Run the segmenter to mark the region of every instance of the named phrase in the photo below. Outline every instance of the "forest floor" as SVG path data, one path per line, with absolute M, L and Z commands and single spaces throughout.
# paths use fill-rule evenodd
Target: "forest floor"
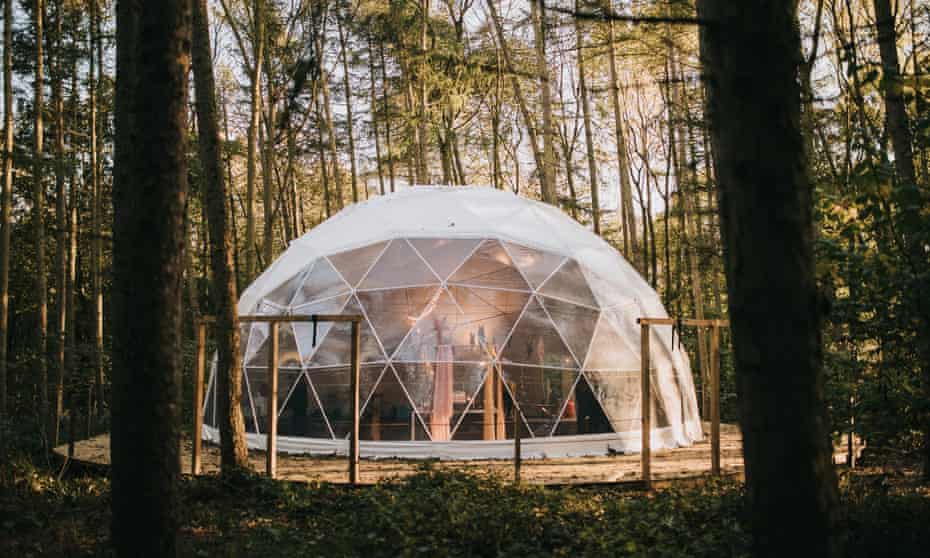
M 713 480 L 698 486 L 675 486 L 650 493 L 623 490 L 622 485 L 556 488 L 525 484 L 518 486 L 496 474 L 436 469 L 426 462 L 411 476 L 357 489 L 330 483 L 269 481 L 257 475 L 223 479 L 211 474 L 183 480 L 178 514 L 181 556 L 358 556 L 362 557 L 427 556 L 680 556 L 697 557 L 748 556 L 748 527 L 743 513 L 744 499 L 742 484 L 733 480 Z M 60 478 L 53 467 L 37 467 L 29 458 L 0 459 L 0 556 L 108 556 L 109 482 L 100 471 L 72 470 Z M 880 556 L 925 557 L 930 543 L 930 486 L 920 481 L 915 467 L 901 461 L 892 467 L 866 467 L 853 471 L 841 470 L 844 517 L 849 530 L 849 557 Z

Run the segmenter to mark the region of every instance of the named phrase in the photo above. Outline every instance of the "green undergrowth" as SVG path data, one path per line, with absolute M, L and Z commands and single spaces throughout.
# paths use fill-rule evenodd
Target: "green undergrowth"
M 272 482 L 253 475 L 229 479 L 209 476 L 183 482 L 182 505 L 178 510 L 182 556 L 350 556 L 369 557 L 640 556 L 697 557 L 748 556 L 749 533 L 742 511 L 744 499 L 741 485 L 727 481 L 711 482 L 698 488 L 667 489 L 650 494 L 626 492 L 613 488 L 551 488 L 516 486 L 495 477 L 432 470 L 428 466 L 407 480 L 356 489 L 333 485 Z M 107 531 L 109 523 L 109 484 L 103 476 L 73 475 L 60 479 L 21 460 L 0 465 L 0 556 L 108 556 Z M 925 556 L 930 544 L 930 498 L 918 489 L 890 489 L 887 482 L 873 478 L 844 481 L 844 500 L 851 532 L 850 556 Z

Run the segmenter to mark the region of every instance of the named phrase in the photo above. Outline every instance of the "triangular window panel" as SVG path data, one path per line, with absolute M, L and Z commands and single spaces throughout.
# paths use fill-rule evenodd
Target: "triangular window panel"
M 567 342 L 578 362 L 583 363 L 596 328 L 599 312 L 590 308 L 546 297 L 539 297 L 554 324 L 562 335 L 563 339 Z
M 333 438 L 323 413 L 315 391 L 304 373 L 298 372 L 292 380 L 290 388 L 279 405 L 278 433 L 283 436 L 295 436 L 315 438 Z M 279 388 L 284 385 L 285 374 L 282 374 Z M 286 376 L 290 379 L 290 371 Z
M 597 301 L 590 289 L 578 263 L 572 259 L 568 259 L 542 286 L 539 290 L 540 294 L 558 298 L 597 308 Z
M 460 268 L 448 279 L 450 283 L 479 287 L 502 288 L 528 291 L 530 288 L 508 254 L 499 241 L 495 240 L 485 240 Z
M 349 287 L 326 258 L 320 258 L 315 263 L 292 301 L 291 305 L 295 307 L 300 305 L 341 294 L 350 291 Z
M 600 318 L 584 364 L 585 370 L 638 370 L 640 366 L 640 354 L 633 346 L 638 344 L 638 338 L 634 342 L 624 338 L 612 325 L 604 312 Z
M 453 286 L 441 291 L 438 296 L 426 306 L 425 310 L 393 357 L 394 361 L 459 361 L 476 362 L 489 360 L 502 346 L 529 297 L 528 293 L 487 289 L 474 289 Z
M 417 238 L 408 240 L 435 272 L 441 280 L 445 280 L 460 266 L 479 243 L 479 239 L 418 238 Z
M 348 365 L 351 361 L 351 323 L 341 322 L 332 325 L 325 335 L 319 343 L 309 360 L 305 360 L 305 366 L 310 367 Z M 363 315 L 360 334 L 361 340 L 361 362 L 380 362 L 386 360 L 380 345 L 368 320 L 364 318 L 362 310 L 355 297 L 351 297 L 341 313 L 347 315 Z
M 484 365 L 482 374 L 477 380 L 477 388 L 461 411 L 457 410 L 453 419 L 454 423 L 453 440 L 502 440 L 512 437 L 513 409 L 513 400 L 501 377 L 491 365 Z
M 350 431 L 352 422 L 352 395 L 350 390 L 351 374 L 351 367 L 342 367 L 308 370 L 307 374 L 314 390 L 319 399 L 329 424 L 336 438 L 342 438 Z M 384 365 L 366 365 L 361 367 L 359 390 L 361 406 L 368 399 L 373 387 L 384 369 Z
M 437 287 L 430 286 L 357 292 L 357 297 L 363 306 L 372 325 L 385 350 L 387 355 L 392 355 L 407 334 L 430 302 L 437 294 Z
M 252 394 L 251 383 L 249 379 L 249 374 L 243 371 L 241 380 L 242 388 L 242 394 L 241 407 L 243 414 L 246 432 L 254 433 L 258 432 L 256 420 L 256 415 L 258 412 L 255 408 Z
M 535 437 L 550 436 L 567 402 L 572 395 L 574 386 L 579 375 L 579 371 L 521 366 L 506 365 L 502 368 L 504 378 L 508 383 L 532 432 Z
M 394 368 L 423 421 L 428 427 L 434 441 L 449 441 L 458 420 L 481 383 L 488 366 L 471 362 L 462 364 L 445 361 L 443 362 L 405 363 L 394 363 Z
M 562 368 L 577 368 L 577 363 L 555 327 L 535 297 L 529 301 L 524 313 L 515 327 L 501 357 L 504 362 Z
M 615 431 L 602 406 L 594 394 L 587 380 L 583 376 L 578 380 L 573 393 L 566 405 L 554 434 L 559 435 L 576 435 L 610 433 Z
M 429 436 L 413 405 L 392 368 L 388 366 L 368 401 L 360 421 L 360 437 L 370 440 L 401 441 L 428 440 Z
M 278 328 L 278 364 L 279 368 L 293 367 L 298 369 L 301 365 L 301 360 L 296 341 L 292 324 L 288 323 L 279 323 Z M 268 334 L 270 327 L 268 324 L 260 324 L 264 326 L 264 336 L 261 340 L 257 349 L 246 361 L 247 366 L 267 366 L 269 362 L 271 343 Z
M 376 289 L 393 287 L 437 284 L 441 282 L 405 239 L 394 239 L 372 268 L 359 287 L 361 289 Z
M 317 322 L 316 339 L 314 339 L 312 322 L 295 322 L 293 326 L 303 363 L 310 359 L 329 331 L 333 326 L 333 322 Z M 294 308 L 294 313 L 303 315 L 324 314 L 340 314 L 351 296 L 346 294 L 328 298 L 314 303 L 307 304 Z
M 641 426 L 641 384 L 640 373 L 635 371 L 593 371 L 589 370 L 584 373 L 588 380 L 588 385 L 593 396 L 598 402 L 613 426 L 615 432 L 627 432 L 639 430 Z
M 328 256 L 330 261 L 340 273 L 347 283 L 355 288 L 371 268 L 374 262 L 382 252 L 387 241 L 385 241 Z
M 505 242 L 505 246 L 515 262 L 534 288 L 538 288 L 546 280 L 565 258 L 559 255 L 526 247 L 521 245 Z
M 278 306 L 285 308 L 289 306 L 304 278 L 306 273 L 310 266 L 308 266 L 271 291 L 269 294 L 264 297 L 264 301 L 273 303 Z

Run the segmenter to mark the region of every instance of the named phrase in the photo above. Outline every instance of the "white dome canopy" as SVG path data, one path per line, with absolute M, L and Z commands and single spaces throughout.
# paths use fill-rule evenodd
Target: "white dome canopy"
M 657 294 L 614 248 L 554 207 L 486 187 L 415 187 L 347 207 L 296 241 L 241 295 L 239 313 L 362 313 L 362 456 L 467 458 L 510 456 L 514 406 L 518 408 L 525 456 L 563 456 L 639 450 L 640 433 L 640 331 L 636 317 L 667 317 Z M 279 415 L 281 451 L 343 454 L 346 450 L 349 351 L 346 326 L 321 324 L 314 344 L 309 323 L 281 327 Z M 666 448 L 689 444 L 702 436 L 692 376 L 685 352 L 672 346 L 670 328 L 655 328 L 652 343 L 654 425 L 653 448 Z M 267 385 L 267 325 L 256 324 L 243 327 L 245 403 L 249 445 L 261 448 Z M 205 411 L 205 436 L 216 439 L 212 378 Z

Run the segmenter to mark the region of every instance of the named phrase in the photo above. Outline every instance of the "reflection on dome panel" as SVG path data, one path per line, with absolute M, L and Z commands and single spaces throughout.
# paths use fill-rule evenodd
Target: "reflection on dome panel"
M 542 437 L 550 435 L 572 394 L 575 383 L 579 375 L 579 370 L 565 370 L 525 366 L 505 365 L 502 370 L 505 381 L 509 383 L 510 389 L 516 399 L 530 429 L 535 437 Z
M 335 268 L 351 287 L 356 287 L 371 267 L 380 254 L 382 253 L 387 242 L 376 243 L 359 248 L 342 252 L 328 256 L 329 260 Z
M 458 269 L 479 243 L 480 239 L 419 238 L 410 238 L 409 241 L 412 245 L 426 261 L 441 280 L 447 279 L 451 273 Z
M 448 279 L 449 283 L 480 287 L 522 290 L 529 291 L 530 288 L 500 242 L 496 240 L 485 240 L 460 268 Z
M 526 309 L 516 326 L 501 356 L 501 360 L 505 362 L 563 368 L 576 368 L 578 365 L 559 333 L 536 298 L 530 300 Z
M 422 314 L 427 306 L 438 294 L 438 287 L 424 287 L 402 288 L 371 291 L 358 291 L 357 296 L 365 311 L 378 337 L 381 341 L 387 355 L 392 355 L 398 346 Z

